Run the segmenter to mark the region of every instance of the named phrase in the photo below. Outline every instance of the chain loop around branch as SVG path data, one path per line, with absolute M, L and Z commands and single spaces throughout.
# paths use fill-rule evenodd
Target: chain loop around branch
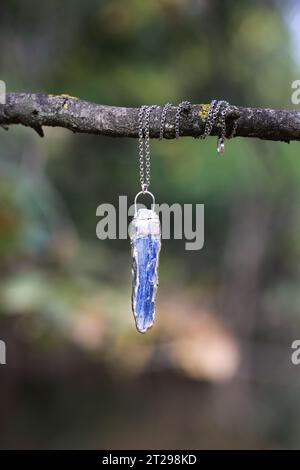
M 159 140 L 162 140 L 164 136 L 165 124 L 166 120 L 167 110 L 173 105 L 170 103 L 166 103 L 162 109 L 160 124 L 160 131 Z
M 138 118 L 139 129 L 138 133 L 139 139 L 139 167 L 140 181 L 142 192 L 147 192 L 150 185 L 151 175 L 151 166 L 150 143 L 150 119 L 151 111 L 157 107 L 157 105 L 142 105 L 139 111 Z
M 175 119 L 175 137 L 177 140 L 180 136 L 180 120 L 181 114 L 184 108 L 192 106 L 190 105 L 192 104 L 188 101 L 181 101 L 177 107 Z
M 141 105 L 138 115 L 139 158 L 139 169 L 140 181 L 142 192 L 146 192 L 150 186 L 151 176 L 150 134 L 150 124 L 151 112 L 159 106 L 155 105 Z M 231 139 L 235 135 L 237 128 L 237 119 L 233 123 L 230 135 L 228 135 L 226 120 L 230 107 L 229 103 L 224 100 L 212 100 L 209 107 L 207 118 L 206 117 L 203 133 L 197 138 L 202 139 L 207 138 L 211 133 L 214 127 L 218 126 L 220 130 L 219 135 L 217 149 L 220 154 L 224 153 L 226 139 Z M 180 122 L 182 111 L 191 107 L 190 101 L 181 101 L 177 107 L 174 126 L 176 139 L 180 138 Z M 170 103 L 166 103 L 162 108 L 160 120 L 159 139 L 162 140 L 164 136 L 167 112 L 172 106 Z

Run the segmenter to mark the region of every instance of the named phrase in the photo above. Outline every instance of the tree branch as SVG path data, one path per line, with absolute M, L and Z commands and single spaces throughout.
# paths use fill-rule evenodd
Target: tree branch
M 68 95 L 55 95 L 27 93 L 7 93 L 6 98 L 6 105 L 0 105 L 0 126 L 7 129 L 10 124 L 21 124 L 33 128 L 39 135 L 43 136 L 42 126 L 56 126 L 66 128 L 74 132 L 97 134 L 115 137 L 138 137 L 138 114 L 139 108 L 129 108 L 100 105 L 75 98 Z M 229 135 L 234 122 L 237 119 L 237 127 L 236 136 L 245 137 L 254 137 L 267 140 L 282 141 L 300 140 L 300 112 L 288 110 L 280 110 L 257 108 L 250 108 L 230 106 L 226 121 Z M 180 135 L 185 136 L 199 137 L 203 132 L 209 106 L 204 103 L 185 107 L 181 116 Z M 175 105 L 168 110 L 167 114 L 164 137 L 170 139 L 174 138 L 174 128 L 176 109 Z M 160 118 L 162 107 L 152 111 L 151 120 L 150 137 L 159 138 Z M 218 124 L 212 130 L 211 135 L 219 135 L 219 128 Z

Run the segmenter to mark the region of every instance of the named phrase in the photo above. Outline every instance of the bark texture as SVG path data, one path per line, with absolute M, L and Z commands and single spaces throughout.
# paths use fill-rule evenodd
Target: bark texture
M 7 93 L 6 98 L 6 104 L 0 106 L 0 126 L 7 129 L 10 124 L 20 124 L 33 128 L 39 135 L 43 137 L 43 126 L 56 126 L 65 128 L 75 132 L 96 134 L 114 137 L 129 137 L 136 138 L 138 134 L 138 114 L 139 108 L 130 108 L 101 105 L 85 101 L 66 95 L 56 95 L 36 93 Z M 253 137 L 268 140 L 288 142 L 294 140 L 300 140 L 300 112 L 289 110 L 279 110 L 264 108 L 239 107 L 231 105 L 226 120 L 229 135 L 234 121 L 237 121 L 236 137 Z M 203 131 L 209 107 L 209 104 L 195 104 L 190 106 L 186 106 L 183 111 L 180 124 L 180 136 L 186 136 L 199 137 Z M 169 108 L 167 113 L 164 138 L 174 139 L 174 129 L 176 106 Z M 150 128 L 150 137 L 159 138 L 160 118 L 162 107 L 158 107 L 151 113 Z M 213 129 L 211 135 L 219 135 L 218 122 Z

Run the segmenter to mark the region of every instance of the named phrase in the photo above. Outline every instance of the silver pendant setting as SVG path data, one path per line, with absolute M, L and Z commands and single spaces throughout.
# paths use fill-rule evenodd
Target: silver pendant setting
M 138 193 L 135 199 L 135 215 L 130 225 L 129 234 L 131 239 L 132 261 L 132 273 L 133 277 L 132 286 L 132 308 L 138 332 L 144 333 L 153 326 L 155 318 L 155 303 L 158 283 L 159 281 L 158 275 L 159 257 L 161 246 L 161 230 L 159 218 L 157 214 L 154 210 L 145 208 L 137 209 L 136 203 L 137 197 L 141 194 L 150 194 L 154 200 L 154 196 L 148 191 Z

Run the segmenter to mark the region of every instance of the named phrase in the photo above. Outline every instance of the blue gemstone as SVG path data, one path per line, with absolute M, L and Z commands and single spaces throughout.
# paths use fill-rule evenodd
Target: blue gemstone
M 132 251 L 133 267 L 132 306 L 138 332 L 144 333 L 153 325 L 155 316 L 155 300 L 158 282 L 158 273 L 159 255 L 161 244 L 161 232 L 159 218 L 155 211 L 147 209 L 138 209 L 130 225 L 130 234 Z
M 160 247 L 161 245 L 160 236 L 156 235 L 148 235 L 132 240 L 133 276 L 132 305 L 138 331 L 144 333 L 153 325 L 155 314 L 155 300 L 158 281 L 158 267 Z

